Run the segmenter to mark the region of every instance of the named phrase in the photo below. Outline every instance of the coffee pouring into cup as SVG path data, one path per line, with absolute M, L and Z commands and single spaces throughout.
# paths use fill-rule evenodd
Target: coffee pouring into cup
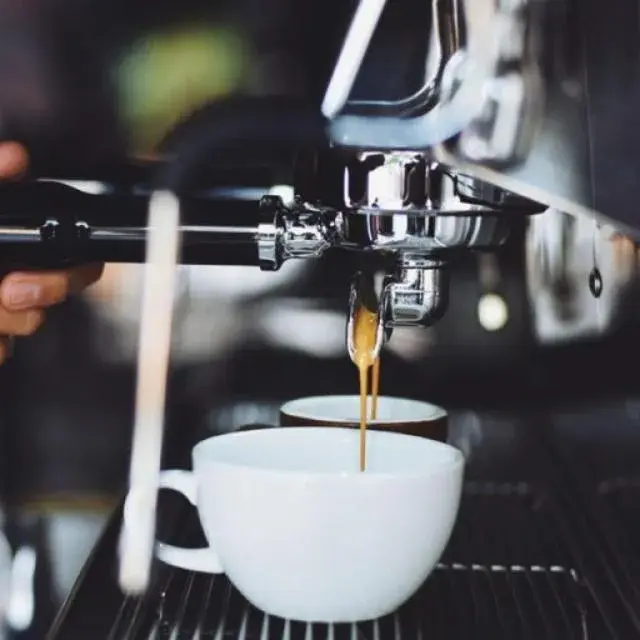
M 359 370 L 360 395 L 306 398 L 285 403 L 280 409 L 280 427 L 255 427 L 203 440 L 192 449 L 193 471 L 167 470 L 160 475 L 160 487 L 181 492 L 197 508 L 209 546 L 201 549 L 185 549 L 160 543 L 157 554 L 164 563 L 194 571 L 224 574 L 253 605 L 274 616 L 307 622 L 342 623 L 379 618 L 397 609 L 415 593 L 434 568 L 448 541 L 458 512 L 465 459 L 459 450 L 445 443 L 447 436 L 447 412 L 440 407 L 414 400 L 378 396 L 379 357 L 384 329 L 376 312 L 375 295 L 365 301 L 361 284 L 352 288 L 347 335 L 350 357 Z M 367 414 L 369 368 L 373 368 L 374 415 Z

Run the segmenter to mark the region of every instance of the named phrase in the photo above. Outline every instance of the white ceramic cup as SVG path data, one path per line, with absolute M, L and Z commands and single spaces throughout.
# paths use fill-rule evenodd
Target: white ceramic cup
M 462 486 L 464 462 L 461 452 L 454 447 L 428 439 L 381 431 L 368 433 L 367 472 L 358 471 L 358 431 L 336 427 L 270 428 L 215 436 L 197 444 L 192 452 L 193 471 L 174 470 L 162 472 L 160 486 L 182 492 L 197 509 L 210 547 L 201 549 L 183 549 L 159 543 L 157 554 L 167 564 L 194 571 L 225 574 L 247 600 L 266 613 L 288 619 L 313 622 L 351 622 L 381 617 L 397 609 L 419 588 L 435 566 L 448 542 L 457 514 Z

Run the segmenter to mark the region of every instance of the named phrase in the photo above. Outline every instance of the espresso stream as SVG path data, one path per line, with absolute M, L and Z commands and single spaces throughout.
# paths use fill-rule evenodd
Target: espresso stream
M 360 307 L 355 316 L 354 320 L 352 341 L 354 349 L 354 361 L 359 373 L 360 399 L 360 434 L 359 461 L 360 471 L 364 471 L 366 467 L 366 440 L 369 368 L 372 372 L 371 388 L 372 394 L 371 420 L 375 420 L 377 416 L 377 410 L 379 386 L 380 364 L 379 358 L 374 358 L 373 354 L 375 348 L 377 332 L 377 314 L 364 307 Z

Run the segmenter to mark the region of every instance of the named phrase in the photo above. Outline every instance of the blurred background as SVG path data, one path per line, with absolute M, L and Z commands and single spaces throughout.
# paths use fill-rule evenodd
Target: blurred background
M 25 142 L 33 155 L 35 177 L 78 176 L 70 184 L 88 193 L 118 193 L 119 189 L 143 188 L 155 161 L 170 150 L 172 136 L 192 113 L 214 100 L 241 93 L 299 95 L 318 103 L 354 3 L 334 0 L 317 3 L 271 0 L 267 12 L 258 0 L 206 1 L 40 0 L 24 3 L 0 0 L 0 120 L 2 135 Z M 451 304 L 445 319 L 431 330 L 397 330 L 382 356 L 382 393 L 426 399 L 469 417 L 457 443 L 476 445 L 483 437 L 482 415 L 534 407 L 564 410 L 609 402 L 628 408 L 625 420 L 638 422 L 637 350 L 640 345 L 638 255 L 635 243 L 611 229 L 551 211 L 522 221 L 500 253 L 466 255 L 452 266 Z M 129 461 L 141 279 L 140 265 L 108 265 L 103 280 L 85 294 L 52 310 L 44 327 L 32 338 L 19 341 L 13 358 L 0 369 L 0 484 L 2 507 L 0 543 L 0 605 L 7 621 L 6 638 L 42 638 L 72 586 L 113 509 L 123 495 Z M 287 262 L 279 273 L 262 273 L 250 267 L 181 267 L 175 317 L 165 456 L 166 464 L 188 465 L 188 452 L 193 441 L 252 422 L 274 422 L 281 401 L 309 394 L 356 393 L 358 377 L 345 351 L 345 325 L 349 280 L 359 261 L 350 254 L 333 254 L 315 262 Z M 416 90 L 424 61 L 424 31 L 429 22 L 427 3 L 391 3 L 391 8 L 355 90 L 393 100 Z M 602 274 L 603 294 L 595 299 L 587 283 L 595 264 Z M 291 192 L 285 177 L 265 186 Z M 512 447 L 511 436 L 502 434 L 497 446 Z

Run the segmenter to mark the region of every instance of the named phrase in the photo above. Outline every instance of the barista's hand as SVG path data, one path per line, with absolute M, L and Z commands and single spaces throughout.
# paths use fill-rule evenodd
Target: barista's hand
M 44 309 L 61 302 L 70 294 L 79 292 L 99 279 L 103 267 L 99 264 L 93 264 L 60 271 L 34 272 L 12 272 L 5 277 L 0 284 L 0 364 L 10 355 L 12 337 L 29 335 L 35 332 L 44 320 Z M 0 181 L 20 178 L 27 171 L 29 159 L 27 152 L 21 145 L 11 142 L 0 143 Z

